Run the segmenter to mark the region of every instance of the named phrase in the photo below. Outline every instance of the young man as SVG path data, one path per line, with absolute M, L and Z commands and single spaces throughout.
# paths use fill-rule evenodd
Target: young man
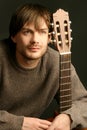
M 45 120 L 40 118 L 42 114 L 52 101 L 59 89 L 59 81 L 58 83 L 59 77 L 59 53 L 48 46 L 49 40 L 49 32 L 50 18 L 50 14 L 45 7 L 38 5 L 27 4 L 15 10 L 17 11 L 13 15 L 10 24 L 9 30 L 10 34 L 9 38 L 4 40 L 0 44 L 0 130 L 55 130 L 53 129 L 62 130 L 70 130 L 70 127 L 75 127 L 80 124 L 83 128 L 87 126 L 87 110 L 86 112 L 87 104 L 87 93 L 85 89 L 81 83 L 73 67 L 72 68 L 72 91 L 73 103 L 71 108 L 56 116 L 52 122 Z M 72 119 L 72 124 L 71 122 Z

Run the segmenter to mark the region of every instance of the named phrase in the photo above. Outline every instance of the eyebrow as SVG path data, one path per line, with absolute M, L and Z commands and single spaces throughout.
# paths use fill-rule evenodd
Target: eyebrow
M 24 27 L 20 30 L 32 30 L 33 31 L 31 28 Z M 48 28 L 40 28 L 36 30 L 43 30 L 41 31 L 45 30 L 43 31 L 48 31 Z
M 20 30 L 32 30 L 30 28 L 26 28 L 24 27 Z
M 41 28 L 39 29 L 37 30 L 44 30 L 48 31 L 48 28 Z

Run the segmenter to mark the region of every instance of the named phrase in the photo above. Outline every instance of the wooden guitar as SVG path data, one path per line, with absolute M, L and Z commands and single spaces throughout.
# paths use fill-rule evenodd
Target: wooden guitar
M 60 113 L 71 107 L 72 103 L 71 81 L 71 50 L 70 52 L 71 44 L 71 36 L 70 25 L 68 13 L 61 9 L 60 9 L 55 13 L 53 14 L 53 18 L 54 28 L 56 43 L 57 50 L 59 51 L 60 55 L 60 67 L 59 84 L 60 92 L 59 90 L 60 94 L 59 92 L 60 96 L 59 94 L 60 111 L 59 111 Z
M 60 65 L 59 86 L 60 90 L 59 91 L 59 96 L 60 106 L 59 104 L 60 108 L 59 113 L 60 113 L 68 109 L 72 106 L 72 95 L 71 78 L 71 50 L 70 52 L 71 46 L 71 35 L 70 22 L 68 12 L 65 11 L 61 9 L 60 9 L 56 11 L 57 12 L 53 14 L 53 27 L 54 33 L 51 34 L 53 34 L 52 38 L 54 38 L 55 36 L 56 41 L 54 42 L 58 51 L 59 51 L 60 55 Z M 75 130 L 87 130 L 87 129 L 81 129 L 75 128 Z

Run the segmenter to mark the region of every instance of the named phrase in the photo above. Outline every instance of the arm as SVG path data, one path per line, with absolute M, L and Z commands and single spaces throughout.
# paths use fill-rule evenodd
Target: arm
M 22 125 L 23 121 L 23 116 L 17 116 L 9 113 L 5 111 L 0 111 L 0 130 L 21 130 Z
M 5 111 L 0 111 L 0 130 L 32 130 L 30 129 L 35 130 L 37 130 L 48 129 L 48 128 L 51 124 L 52 123 L 46 120 L 41 120 L 43 119 L 29 117 L 17 116 L 9 113 Z
M 65 130 L 63 129 L 70 130 L 72 128 L 73 128 L 79 125 L 81 127 L 86 128 L 87 126 L 87 93 L 86 89 L 85 89 L 77 75 L 73 66 L 72 67 L 72 107 L 69 109 L 65 111 L 61 114 L 60 114 L 57 116 L 56 116 L 48 130 L 52 130 L 56 129 Z

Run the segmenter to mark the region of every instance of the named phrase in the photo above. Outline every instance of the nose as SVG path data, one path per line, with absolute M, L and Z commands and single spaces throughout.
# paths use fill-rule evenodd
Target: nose
M 38 33 L 39 32 L 34 32 L 32 37 L 32 41 L 30 42 L 34 43 L 32 44 L 39 43 L 39 39 L 40 37 Z

